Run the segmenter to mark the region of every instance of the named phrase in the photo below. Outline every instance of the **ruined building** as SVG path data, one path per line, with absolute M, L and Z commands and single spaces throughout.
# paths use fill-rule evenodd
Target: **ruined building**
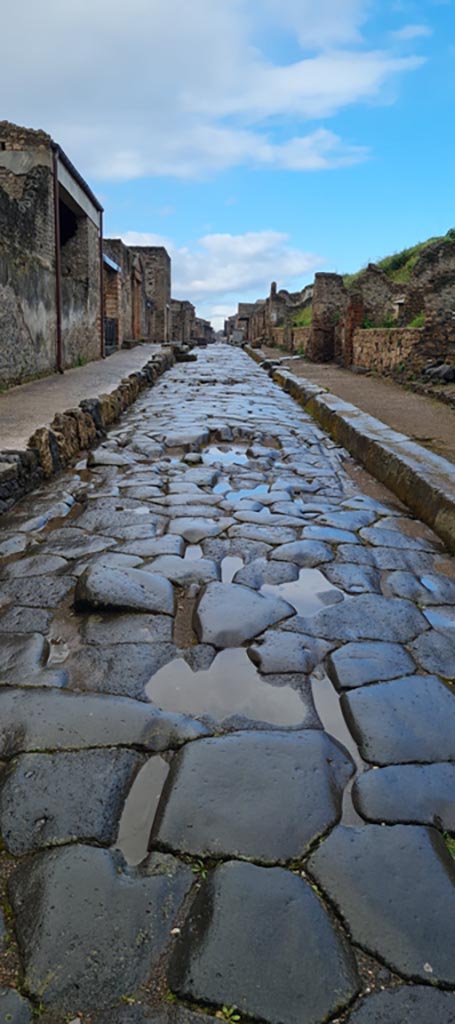
M 153 341 L 153 301 L 147 292 L 145 266 L 143 258 L 135 253 L 119 239 L 103 239 L 104 306 L 106 350 L 108 354 L 117 348 L 125 347 L 142 340 Z
M 171 258 L 164 247 L 138 246 L 129 246 L 131 252 L 141 258 L 144 269 L 146 294 L 153 304 L 151 312 L 151 331 L 150 340 L 164 345 L 171 340 Z
M 195 308 L 191 302 L 184 300 L 179 300 L 171 299 L 171 320 L 172 324 L 171 331 L 171 340 L 187 344 L 191 341 L 194 332 L 195 318 Z
M 95 359 L 103 353 L 104 345 L 101 260 L 102 206 L 61 148 L 43 131 L 29 130 L 4 121 L 0 123 L 0 384 L 11 384 Z

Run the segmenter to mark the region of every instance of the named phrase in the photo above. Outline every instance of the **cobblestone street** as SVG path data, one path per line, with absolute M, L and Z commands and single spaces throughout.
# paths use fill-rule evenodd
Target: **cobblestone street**
M 202 1024 L 215 1014 L 227 1023 L 250 1020 L 272 1024 L 455 1024 L 455 562 L 435 535 L 363 471 L 242 350 L 219 345 L 198 351 L 197 361 L 177 364 L 140 398 L 95 451 L 2 516 L 0 534 L 0 1024 L 27 1024 L 37 1015 L 42 1024 Z

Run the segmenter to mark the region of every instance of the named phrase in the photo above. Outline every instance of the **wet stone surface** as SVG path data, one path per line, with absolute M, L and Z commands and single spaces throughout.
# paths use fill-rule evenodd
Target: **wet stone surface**
M 279 868 L 265 869 L 251 865 L 229 862 L 221 867 L 205 882 L 190 911 L 187 922 L 177 942 L 170 968 L 170 979 L 173 989 L 183 997 L 194 1001 L 237 1006 L 241 1013 L 275 1024 L 285 1020 L 293 1024 L 315 1024 L 349 1003 L 357 991 L 358 982 L 353 957 L 333 927 L 329 917 L 308 884 L 301 879 Z M 267 982 L 262 976 L 267 963 Z
M 411 986 L 407 985 L 398 987 L 389 992 L 379 992 L 365 998 L 349 1017 L 349 1024 L 433 1024 L 455 1024 L 455 996 L 451 993 L 440 991 L 423 986 Z
M 360 829 L 338 827 L 309 859 L 309 871 L 321 888 L 338 908 L 353 938 L 364 950 L 378 956 L 394 970 L 407 978 L 455 985 L 455 964 L 453 956 L 453 943 L 455 939 L 455 865 L 440 835 L 434 830 L 416 826 L 397 825 L 393 827 L 370 825 Z
M 198 1024 L 233 1014 L 265 1024 L 452 1022 L 455 999 L 453 900 L 455 809 L 455 562 L 443 552 L 440 542 L 364 472 L 241 350 L 215 345 L 199 352 L 197 360 L 173 367 L 108 433 L 97 450 L 23 501 L 0 524 L 0 913 L 8 932 L 0 958 L 0 1024 L 27 1024 L 32 1011 L 47 1024 Z
M 301 733 L 242 733 L 188 745 L 173 758 L 169 778 L 152 834 L 152 841 L 167 849 L 203 857 L 242 858 L 271 863 L 284 862 L 301 858 L 307 848 L 340 818 L 342 793 L 354 769 L 349 758 L 321 732 L 309 730 Z
M 87 846 L 77 846 L 38 855 L 18 868 L 10 884 L 10 897 L 16 917 L 17 937 L 25 968 L 25 982 L 29 991 L 63 1014 L 69 1013 L 75 1005 L 83 1012 L 95 1005 L 101 1008 L 136 989 L 149 975 L 167 944 L 176 916 L 193 880 L 192 871 L 173 858 L 156 855 L 146 862 L 139 873 L 125 872 L 118 857 L 106 851 Z
M 6 989 L 0 987 L 0 1024 L 31 1024 L 33 1017 L 33 1009 L 30 1003 L 24 998 L 14 989 Z

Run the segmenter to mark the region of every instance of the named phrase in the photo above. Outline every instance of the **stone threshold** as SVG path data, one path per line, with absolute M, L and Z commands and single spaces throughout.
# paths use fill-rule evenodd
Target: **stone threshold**
M 176 358 L 174 349 L 170 347 L 161 349 L 139 369 L 122 378 L 119 384 L 109 393 L 100 393 L 98 397 L 82 399 L 77 407 L 56 413 L 49 427 L 39 427 L 29 439 L 26 448 L 18 450 L 0 450 L 0 513 L 6 512 L 23 496 L 66 467 L 82 452 L 95 446 L 105 434 L 108 427 L 120 418 L 123 412 L 136 401 L 141 391 L 152 386 L 161 375 L 174 364 Z
M 445 459 L 429 451 L 387 425 L 304 378 L 297 377 L 288 370 L 280 368 L 259 349 L 254 349 L 247 345 L 243 350 L 264 368 L 271 378 L 295 399 L 337 442 L 348 450 L 370 473 L 390 490 L 440 536 L 451 552 L 455 554 L 455 467 Z

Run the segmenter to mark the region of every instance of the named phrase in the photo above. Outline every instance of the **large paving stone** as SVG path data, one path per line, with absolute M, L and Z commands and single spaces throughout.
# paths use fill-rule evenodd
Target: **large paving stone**
M 374 682 L 389 680 L 415 672 L 415 663 L 406 650 L 398 644 L 379 642 L 366 642 L 364 643 L 348 643 L 331 654 L 328 660 L 328 672 L 333 681 L 339 689 L 350 689 Z
M 211 730 L 199 723 L 180 714 L 166 713 L 139 701 L 100 695 L 76 694 L 64 691 L 12 688 L 0 689 L 0 757 L 9 758 L 21 752 L 78 749 L 86 749 L 91 747 L 124 746 L 141 747 L 154 753 L 177 746 L 186 741 L 210 734 Z
M 44 575 L 57 574 L 67 568 L 67 563 L 65 559 L 55 555 L 33 555 L 10 563 L 3 568 L 2 572 L 2 576 L 9 579 L 28 578 Z
M 426 637 L 422 635 L 412 646 L 413 654 L 417 662 L 425 671 L 438 674 L 447 679 L 455 679 L 455 629 L 445 629 L 431 630 Z
M 374 567 L 379 570 L 403 570 L 418 574 L 433 571 L 434 559 L 432 554 L 425 552 L 384 547 L 374 548 L 361 544 L 354 545 L 350 544 L 341 544 L 337 550 L 337 560 L 357 564 L 366 564 Z
M 429 551 L 434 551 L 443 546 L 441 543 L 437 544 L 435 541 L 420 537 L 412 536 L 408 535 L 400 530 L 390 529 L 383 527 L 364 528 L 360 532 L 362 538 L 372 545 L 381 547 L 383 546 L 395 548 L 400 550 L 405 549 Z
M 259 558 L 250 562 L 238 571 L 235 575 L 234 582 L 240 584 L 251 587 L 253 589 L 259 589 L 265 584 L 278 585 L 285 582 L 289 582 L 297 579 L 299 574 L 298 567 L 292 563 L 283 561 L 281 562 L 268 560 L 265 558 Z
M 403 985 L 388 991 L 378 991 L 364 998 L 359 1005 L 351 1014 L 348 1019 L 350 1024 L 455 1024 L 455 996 L 451 993 L 442 991 L 428 986 L 416 985 Z
M 176 535 L 166 534 L 156 538 L 129 541 L 121 545 L 118 550 L 126 554 L 133 554 L 145 558 L 153 558 L 162 555 L 182 555 L 184 550 L 184 541 L 182 537 Z
M 24 607 L 43 608 L 55 608 L 61 604 L 74 588 L 75 582 L 74 578 L 66 576 L 34 576 L 29 579 L 17 579 L 6 582 L 3 586 L 3 591 L 14 603 Z
M 145 701 L 146 697 L 145 688 L 151 677 L 165 665 L 178 656 L 178 650 L 172 642 L 157 643 L 132 643 L 107 645 L 97 644 L 90 644 L 84 647 L 80 647 L 66 664 L 69 672 L 71 688 L 85 692 L 90 691 L 113 694 Z
M 435 676 L 408 676 L 408 677 L 363 688 L 343 694 L 341 701 L 343 713 L 365 760 L 375 764 L 382 765 L 416 762 L 427 763 L 444 760 L 455 760 L 455 694 Z
M 418 577 L 412 573 L 403 571 L 397 571 L 389 574 L 386 581 L 387 588 L 391 595 L 412 600 L 426 606 L 445 604 L 455 604 L 455 580 L 442 574 L 428 573 Z
M 194 560 L 185 559 L 175 555 L 163 555 L 153 560 L 150 566 L 150 571 L 164 576 L 174 583 L 184 587 L 194 583 L 200 585 L 219 579 L 219 571 L 216 563 L 210 560 L 202 558 Z
M 296 538 L 296 532 L 292 528 L 277 526 L 271 527 L 249 524 L 233 525 L 229 531 L 229 538 L 242 538 L 248 540 L 260 541 L 272 545 L 280 545 L 294 541 Z
M 416 980 L 455 984 L 455 960 L 453 954 L 455 938 L 455 865 L 441 836 L 433 829 L 408 825 L 384 826 L 370 825 L 359 829 L 337 827 L 310 858 L 308 866 L 311 874 L 342 915 L 355 942 L 403 976 Z
M 33 1017 L 33 1009 L 30 1003 L 14 989 L 6 988 L 0 988 L 0 1024 L 31 1024 Z
M 330 645 L 322 641 L 309 637 L 304 637 L 298 634 L 286 633 L 280 630 L 269 630 L 264 637 L 259 638 L 258 642 L 248 648 L 248 653 L 251 659 L 259 668 L 260 672 L 264 674 L 275 673 L 310 673 L 325 656 L 330 649 Z
M 117 644 L 160 644 L 172 641 L 173 621 L 168 615 L 162 615 L 146 613 L 114 613 L 95 614 L 90 616 L 82 623 L 81 633 L 85 641 L 90 644 L 112 645 Z
M 66 527 L 53 531 L 46 539 L 46 548 L 52 553 L 68 559 L 78 559 L 89 555 L 98 553 L 114 546 L 115 539 L 105 536 L 92 536 L 85 531 L 76 527 Z
M 24 978 L 28 991 L 55 1012 L 65 1013 L 101 1009 L 134 992 L 151 974 L 169 940 L 171 930 L 183 901 L 194 879 L 190 869 L 170 857 L 155 854 L 137 871 L 123 871 L 123 858 L 108 851 L 86 846 L 77 846 L 39 854 L 18 868 L 10 883 L 10 891 L 15 917 L 16 932 L 24 968 Z
M 387 599 L 377 594 L 367 594 L 356 597 L 347 598 L 342 602 L 324 609 L 310 617 L 298 616 L 284 628 L 331 640 L 355 641 L 364 639 L 403 643 L 409 642 L 428 627 L 428 622 L 416 607 L 408 601 L 397 599 Z
M 96 566 L 86 570 L 78 580 L 75 595 L 75 603 L 78 608 L 92 607 L 97 608 L 117 608 L 173 614 L 174 608 L 174 596 L 172 584 L 162 576 L 138 569 L 115 569 Z
M 50 610 L 16 606 L 10 606 L 7 611 L 2 612 L 0 619 L 0 634 L 16 634 L 39 633 L 43 634 L 48 632 L 53 616 Z
M 178 534 L 189 543 L 199 543 L 200 541 L 210 537 L 215 537 L 224 532 L 234 521 L 232 518 L 224 517 L 216 519 L 204 518 L 200 516 L 196 517 L 192 517 L 188 516 L 178 517 L 172 520 L 169 527 L 169 534 Z
M 208 585 L 198 605 L 195 616 L 195 625 L 200 641 L 222 648 L 239 646 L 245 641 L 260 633 L 269 626 L 285 618 L 294 614 L 294 608 L 286 602 L 278 598 L 267 597 L 257 593 L 248 588 L 235 584 L 225 584 L 216 582 Z
M 45 667 L 49 654 L 49 644 L 41 634 L 33 633 L 29 635 L 7 636 L 1 641 L 2 660 L 0 664 L 0 684 L 11 686 L 62 687 L 67 685 L 68 679 L 66 671 L 49 669 Z
M 352 793 L 355 806 L 363 818 L 370 821 L 391 824 L 398 822 L 435 825 L 449 832 L 455 832 L 455 764 L 447 763 L 436 763 L 427 765 L 412 764 L 392 766 L 366 772 L 359 776 L 354 785 Z
M 160 848 L 202 856 L 245 858 L 268 863 L 284 862 L 300 858 L 311 844 L 339 820 L 343 790 L 354 770 L 352 760 L 323 732 L 308 730 L 297 733 L 244 732 L 191 744 L 173 758 L 169 775 L 152 831 L 152 842 L 160 843 Z
M 303 538 L 335 544 L 348 543 L 354 544 L 358 542 L 356 534 L 350 531 L 328 526 L 311 525 L 304 528 L 303 533 Z
M 81 752 L 70 752 L 55 754 L 25 754 L 13 762 L 0 790 L 0 833 L 8 850 L 18 856 L 45 847 L 75 841 L 93 841 L 102 845 L 108 845 L 114 842 L 123 805 L 134 777 L 144 762 L 144 758 L 131 750 L 89 750 Z
M 217 1005 L 235 1005 L 241 1014 L 272 1024 L 319 1024 L 348 1004 L 358 990 L 358 980 L 352 953 L 332 925 L 330 919 L 308 884 L 291 873 L 279 868 L 266 869 L 247 864 L 229 862 L 216 870 L 203 884 L 177 942 L 170 966 L 169 979 L 172 989 L 185 999 Z
M 324 574 L 331 583 L 345 590 L 352 595 L 364 593 L 381 593 L 381 588 L 380 583 L 381 579 L 379 571 L 371 567 L 346 563 L 334 563 L 324 567 Z

